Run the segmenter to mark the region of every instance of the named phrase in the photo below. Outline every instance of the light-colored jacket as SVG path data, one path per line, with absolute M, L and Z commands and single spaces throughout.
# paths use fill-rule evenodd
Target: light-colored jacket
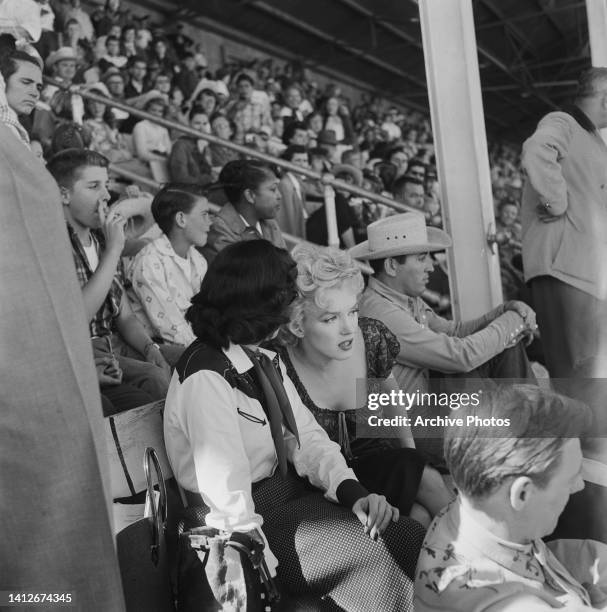
M 217 253 L 228 245 L 245 240 L 266 239 L 279 248 L 287 248 L 279 226 L 273 218 L 260 221 L 261 235 L 255 227 L 247 226 L 231 202 L 226 202 L 217 215 L 210 229 L 206 246 L 201 250 L 209 263 L 213 260 Z
M 536 132 L 523 144 L 522 163 L 527 175 L 523 195 L 522 215 L 523 231 L 523 257 L 525 281 L 543 275 L 551 276 L 603 300 L 607 295 L 604 269 L 607 256 L 607 147 L 595 127 L 584 113 L 576 107 L 571 111 L 573 115 L 563 112 L 548 113 L 539 123 Z M 549 204 L 547 212 L 555 218 L 547 222 L 541 220 L 537 208 Z

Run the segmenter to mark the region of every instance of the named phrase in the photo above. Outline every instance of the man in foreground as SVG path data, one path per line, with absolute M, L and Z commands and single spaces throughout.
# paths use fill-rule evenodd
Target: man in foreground
M 563 396 L 532 386 L 521 385 L 504 387 L 486 395 L 480 405 L 467 411 L 467 415 L 508 423 L 500 427 L 455 426 L 447 430 L 445 440 L 445 459 L 459 492 L 458 497 L 437 516 L 428 531 L 417 566 L 415 612 L 523 612 L 536 612 L 563 609 L 568 611 L 607 609 L 607 575 L 604 569 L 605 559 L 596 558 L 594 564 L 583 564 L 577 555 L 558 559 L 541 539 L 553 532 L 570 495 L 584 488 L 580 437 L 589 428 L 589 412 L 580 404 Z

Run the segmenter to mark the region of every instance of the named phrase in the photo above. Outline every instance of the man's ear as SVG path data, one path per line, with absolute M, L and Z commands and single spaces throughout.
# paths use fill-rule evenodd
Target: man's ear
M 68 206 L 70 204 L 71 200 L 71 196 L 70 191 L 67 187 L 61 186 L 60 187 L 60 191 L 62 203 L 64 206 Z
M 391 257 L 388 257 L 384 259 L 383 265 L 384 271 L 387 276 L 394 277 L 396 276 L 396 264 L 395 259 Z
M 174 221 L 175 225 L 180 228 L 184 228 L 186 224 L 185 215 L 183 211 L 179 211 L 175 214 Z
M 510 487 L 510 504 L 515 511 L 520 511 L 530 503 L 534 487 L 533 481 L 528 476 L 520 476 L 513 481 Z

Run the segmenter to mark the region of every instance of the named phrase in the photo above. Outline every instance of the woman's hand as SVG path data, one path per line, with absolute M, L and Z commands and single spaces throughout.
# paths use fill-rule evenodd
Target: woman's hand
M 399 510 L 389 504 L 384 496 L 372 493 L 365 497 L 361 498 L 353 505 L 352 510 L 364 527 L 364 531 L 372 539 L 376 541 L 380 535 L 384 532 L 390 522 L 398 522 L 400 515 Z

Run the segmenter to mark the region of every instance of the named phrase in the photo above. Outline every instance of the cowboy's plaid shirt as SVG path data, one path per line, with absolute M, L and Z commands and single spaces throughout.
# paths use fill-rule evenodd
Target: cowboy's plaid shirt
M 103 304 L 89 324 L 91 337 L 99 337 L 112 334 L 113 320 L 120 314 L 120 305 L 123 293 L 123 278 L 122 264 L 119 262 L 112 284 Z M 81 288 L 87 284 L 94 273 L 90 266 L 82 245 L 73 228 L 68 224 L 68 231 L 71 243 L 78 280 Z M 105 240 L 101 231 L 91 230 L 91 238 L 100 258 L 105 248 Z

